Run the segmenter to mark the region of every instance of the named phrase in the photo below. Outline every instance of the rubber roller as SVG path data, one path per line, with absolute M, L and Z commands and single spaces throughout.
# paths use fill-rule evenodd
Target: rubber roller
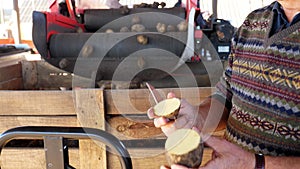
M 124 25 L 119 23 L 121 22 L 119 21 L 124 21 L 127 19 L 123 20 L 123 19 L 127 17 L 130 18 L 130 15 L 136 14 L 140 16 L 143 23 L 147 28 L 149 28 L 154 27 L 150 25 L 156 25 L 156 23 L 160 21 L 160 20 L 164 22 L 169 22 L 173 20 L 170 16 L 174 16 L 174 18 L 180 19 L 185 19 L 185 8 L 175 7 L 173 8 L 156 9 L 154 8 L 134 8 L 129 10 L 129 12 L 124 15 L 122 12 L 122 9 L 103 9 L 99 10 L 95 9 L 86 9 L 84 12 L 84 22 L 86 30 L 90 32 L 95 32 L 112 21 L 118 20 L 118 25 Z M 123 22 L 126 24 L 131 24 L 131 22 L 125 21 L 127 22 Z M 166 19 L 163 14 L 166 14 Z M 158 15 L 160 17 L 158 17 L 154 15 Z M 115 26 L 111 28 L 117 28 Z M 118 19 L 123 18 L 120 20 Z M 148 15 L 151 14 L 151 16 Z
M 165 50 L 170 52 L 180 57 L 185 46 L 186 33 L 180 32 L 174 33 L 173 31 L 174 36 L 171 34 L 165 34 L 153 33 L 147 32 L 149 33 L 115 33 L 111 34 L 107 33 L 86 33 L 82 34 L 64 33 L 52 35 L 50 40 L 49 47 L 51 58 L 76 58 L 80 55 L 82 50 L 87 50 L 90 54 L 82 57 L 98 57 L 100 53 L 106 53 L 105 57 L 110 58 L 115 58 L 120 59 L 125 57 L 129 55 L 134 52 L 145 49 L 153 48 L 157 48 Z M 148 41 L 146 45 L 138 42 L 137 37 L 138 35 L 142 35 L 148 38 Z M 109 44 L 111 39 L 116 39 L 121 41 L 115 43 L 117 44 Z

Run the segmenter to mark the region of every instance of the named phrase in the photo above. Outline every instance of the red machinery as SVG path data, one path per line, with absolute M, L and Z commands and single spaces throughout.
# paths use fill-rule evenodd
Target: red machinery
M 187 0 L 186 7 L 156 8 L 159 3 L 153 4 L 143 4 L 148 6 L 129 8 L 126 6 L 116 9 L 77 9 L 74 0 L 67 0 L 59 2 L 56 0 L 50 1 L 50 12 L 45 12 L 33 11 L 33 41 L 38 51 L 45 60 L 51 64 L 59 68 L 85 77 L 92 78 L 95 82 L 103 80 L 114 80 L 142 82 L 147 81 L 155 81 L 170 77 L 172 81 L 177 81 L 177 77 L 185 78 L 187 76 L 202 76 L 208 73 L 203 62 L 199 62 L 203 46 L 198 42 L 203 41 L 202 35 L 202 31 L 197 24 L 197 19 L 200 13 L 199 2 L 195 0 Z M 213 60 L 219 59 L 218 54 L 212 44 L 209 50 Z M 184 21 L 189 22 L 189 26 L 184 31 L 177 29 L 179 24 Z M 190 70 L 184 70 L 181 68 L 183 55 L 185 64 Z M 170 27 L 163 27 L 165 31 L 159 31 L 158 24 L 170 26 Z M 172 83 L 166 84 L 164 80 L 162 86 L 177 86 Z M 137 30 L 131 30 L 134 23 L 136 26 Z M 143 37 L 146 43 L 138 40 Z M 127 28 L 127 31 L 121 31 L 122 28 Z M 133 23 L 134 19 L 139 21 Z M 191 70 L 191 74 L 186 72 Z M 177 56 L 175 60 L 173 56 Z

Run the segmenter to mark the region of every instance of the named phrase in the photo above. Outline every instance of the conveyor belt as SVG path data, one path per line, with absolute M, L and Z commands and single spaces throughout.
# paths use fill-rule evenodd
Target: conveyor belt
M 105 33 L 85 33 L 79 34 L 69 33 L 53 35 L 50 40 L 49 49 L 51 58 L 45 58 L 49 63 L 72 73 L 77 63 L 76 73 L 83 76 L 90 77 L 93 72 L 97 72 L 97 79 L 111 79 L 116 69 L 120 63 L 123 63 L 124 69 L 124 74 L 128 71 L 129 73 L 134 70 L 137 72 L 147 66 L 155 65 L 159 65 L 161 64 L 168 68 L 175 65 L 178 60 L 174 59 L 174 56 L 179 59 L 185 46 L 186 36 L 186 32 L 170 32 L 163 34 L 151 32 L 137 33 L 132 32 L 128 33 L 115 33 L 111 34 Z M 168 75 L 158 70 L 148 70 L 147 71 L 138 75 L 141 80 L 159 79 Z M 149 43 L 146 45 L 139 44 L 136 39 L 138 34 L 142 34 L 148 37 Z M 61 61 L 66 61 L 62 68 Z M 88 48 L 89 52 L 84 51 Z M 126 58 L 131 55 L 130 59 Z M 123 78 L 128 78 L 124 76 Z
M 132 16 L 137 13 L 140 18 L 141 16 L 142 23 L 148 28 L 150 27 L 155 28 L 156 23 L 161 21 L 162 22 L 166 23 L 171 22 L 175 19 L 185 19 L 186 15 L 185 10 L 185 8 L 177 7 L 173 7 L 175 8 L 165 8 L 161 9 L 149 8 L 136 8 L 130 9 L 128 14 L 124 15 L 123 13 L 122 15 L 122 9 L 86 9 L 84 12 L 84 23 L 87 31 L 90 32 L 95 32 L 100 28 L 113 21 L 118 20 L 118 21 L 117 25 L 126 26 L 130 26 L 128 25 L 132 23 L 127 21 L 126 22 L 126 17 L 130 19 L 130 16 Z M 118 27 L 114 26 L 110 28 L 116 28 Z M 122 20 L 119 19 L 122 18 Z
M 93 47 L 93 53 L 88 57 L 99 57 L 99 53 L 103 54 L 103 52 L 108 53 L 104 56 L 108 58 L 121 59 L 126 57 L 134 52 L 145 49 L 154 48 L 163 49 L 172 53 L 180 57 L 182 53 L 185 46 L 186 32 L 180 32 L 174 33 L 164 34 L 149 32 L 143 33 L 115 33 L 111 34 L 105 33 L 83 33 L 79 34 L 73 33 L 64 33 L 52 35 L 50 41 L 49 46 L 50 54 L 51 58 L 76 58 L 79 56 L 80 52 L 85 45 L 89 45 Z M 136 37 L 140 34 L 147 36 L 149 43 L 145 45 L 138 43 Z M 110 42 L 116 44 L 109 44 Z

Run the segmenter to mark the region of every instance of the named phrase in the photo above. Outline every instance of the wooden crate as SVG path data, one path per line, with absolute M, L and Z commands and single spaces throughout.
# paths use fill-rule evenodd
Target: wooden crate
M 133 167 L 138 169 L 142 168 L 157 169 L 161 165 L 167 164 L 164 153 L 164 142 L 166 138 L 162 133 L 160 129 L 154 127 L 153 121 L 148 119 L 146 115 L 146 111 L 151 105 L 151 97 L 148 89 L 112 90 L 92 89 L 62 90 L 28 90 L 30 88 L 49 87 L 52 89 L 58 89 L 59 86 L 69 87 L 72 79 L 68 76 L 63 80 L 56 79 L 58 83 L 49 84 L 49 80 L 40 77 L 40 74 L 49 75 L 49 69 L 41 69 L 46 63 L 42 61 L 36 61 L 32 62 L 24 61 L 14 63 L 11 69 L 11 64 L 4 69 L 0 69 L 0 84 L 7 84 L 0 86 L 0 97 L 0 133 L 11 128 L 21 126 L 72 126 L 91 127 L 104 130 L 113 134 L 125 143 L 132 157 Z M 79 142 L 79 146 L 69 149 L 70 163 L 74 168 L 113 168 L 111 169 L 120 168 L 119 160 L 116 155 L 109 152 L 107 148 L 103 146 L 99 146 L 92 141 L 83 140 Z M 46 168 L 44 151 L 42 147 L 31 148 L 25 147 L 8 147 L 3 150 L 0 159 L 2 169 L 19 168 Z M 158 90 L 165 94 L 170 91 L 174 92 L 180 97 L 186 98 L 190 103 L 195 104 L 199 103 L 213 92 L 213 88 L 169 88 Z M 211 158 L 211 149 L 205 148 L 203 164 Z M 10 88 L 8 82 L 18 78 L 21 84 L 16 87 Z M 213 133 L 219 136 L 223 136 L 223 131 Z

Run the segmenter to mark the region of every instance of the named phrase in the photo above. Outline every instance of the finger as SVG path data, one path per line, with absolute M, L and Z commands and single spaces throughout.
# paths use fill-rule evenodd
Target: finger
M 154 123 L 155 127 L 159 127 L 158 128 L 163 126 L 167 124 L 169 121 L 167 118 L 161 117 L 156 118 L 154 119 Z
M 189 169 L 187 167 L 175 164 L 173 164 L 172 166 L 171 164 L 171 169 Z
M 174 121 L 171 121 L 165 125 L 161 127 L 161 129 L 163 132 L 167 137 L 171 135 L 175 130 L 176 132 L 176 129 L 174 125 Z
M 165 166 L 160 166 L 160 169 L 170 169 L 170 167 L 163 165 Z
M 181 128 L 185 128 L 183 127 L 187 126 L 188 121 L 186 117 L 184 116 L 182 116 L 176 119 L 174 124 L 175 126 L 175 128 L 180 129 Z
M 154 115 L 153 107 L 149 108 L 147 111 L 147 115 L 149 119 L 153 119 L 156 118 L 155 113 Z
M 175 93 L 171 92 L 170 91 L 167 95 L 167 98 L 175 98 L 176 97 Z

